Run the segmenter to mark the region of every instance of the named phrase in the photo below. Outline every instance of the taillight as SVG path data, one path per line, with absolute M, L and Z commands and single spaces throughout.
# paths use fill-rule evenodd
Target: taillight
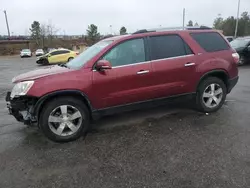
M 238 53 L 233 53 L 232 56 L 234 60 L 235 63 L 238 63 L 240 58 Z

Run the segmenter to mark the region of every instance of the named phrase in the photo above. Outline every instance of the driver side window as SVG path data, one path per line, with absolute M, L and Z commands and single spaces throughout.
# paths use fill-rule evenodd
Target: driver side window
M 145 54 L 144 43 L 143 39 L 132 39 L 134 40 L 129 40 L 117 45 L 106 54 L 102 59 L 109 61 L 113 67 L 125 65 L 133 64 L 146 61 L 145 60 Z

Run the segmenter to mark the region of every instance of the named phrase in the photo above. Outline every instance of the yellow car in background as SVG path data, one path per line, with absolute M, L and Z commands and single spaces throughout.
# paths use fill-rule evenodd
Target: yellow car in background
M 59 50 L 54 50 L 42 56 L 38 57 L 36 63 L 39 64 L 45 65 L 49 64 L 64 63 L 68 62 L 75 58 L 78 54 L 78 52 L 76 52 L 66 49 L 57 49 Z

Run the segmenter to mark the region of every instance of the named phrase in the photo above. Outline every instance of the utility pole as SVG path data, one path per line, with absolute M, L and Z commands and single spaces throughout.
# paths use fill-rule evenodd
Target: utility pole
M 237 36 L 238 27 L 239 17 L 240 4 L 240 0 L 238 0 L 238 6 L 237 15 L 236 22 L 235 33 L 234 38 L 238 37 Z
M 185 7 L 183 10 L 183 31 L 185 28 Z
M 8 36 L 10 39 L 10 33 L 8 21 L 7 16 L 6 10 L 3 11 L 5 15 L 7 29 L 8 31 Z
M 112 32 L 113 32 L 112 27 L 112 25 L 110 25 L 110 31 L 111 35 L 113 35 Z

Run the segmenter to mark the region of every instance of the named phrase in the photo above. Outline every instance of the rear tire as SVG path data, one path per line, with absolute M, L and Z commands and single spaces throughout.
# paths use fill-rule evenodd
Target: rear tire
M 89 111 L 85 104 L 80 100 L 70 97 L 61 97 L 48 102 L 43 108 L 39 120 L 39 126 L 46 137 L 53 141 L 58 142 L 68 142 L 76 140 L 87 133 L 89 126 L 90 122 L 90 118 Z
M 209 77 L 202 81 L 199 85 L 196 96 L 196 105 L 198 110 L 202 112 L 214 112 L 220 109 L 224 102 L 226 98 L 227 93 L 227 89 L 225 83 L 220 79 L 216 77 Z

